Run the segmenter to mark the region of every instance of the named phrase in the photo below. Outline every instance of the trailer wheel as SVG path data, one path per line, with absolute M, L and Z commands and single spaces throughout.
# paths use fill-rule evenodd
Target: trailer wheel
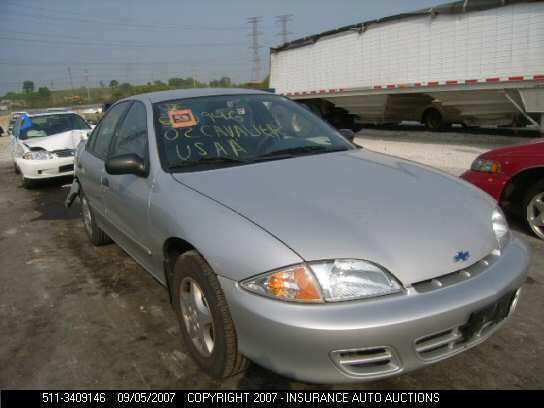
M 423 122 L 427 128 L 429 130 L 433 131 L 437 131 L 443 129 L 445 125 L 443 121 L 442 114 L 438 110 L 434 109 L 429 109 L 424 112 L 423 118 Z

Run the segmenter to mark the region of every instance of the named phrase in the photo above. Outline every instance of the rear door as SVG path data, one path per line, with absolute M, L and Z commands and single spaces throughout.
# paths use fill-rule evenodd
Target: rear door
M 126 101 L 115 105 L 109 110 L 101 121 L 99 126 L 94 130 L 89 139 L 84 150 L 78 159 L 78 177 L 83 191 L 90 205 L 97 217 L 103 221 L 105 214 L 105 210 L 103 196 L 106 181 L 105 177 L 105 162 L 114 132 L 131 103 Z
M 152 186 L 152 176 L 143 177 L 130 174 L 118 175 L 104 174 L 108 181 L 104 191 L 104 199 L 107 221 L 111 223 L 114 230 L 112 238 L 143 265 L 146 269 L 151 270 L 151 254 L 149 241 L 148 214 L 148 199 Z M 148 131 L 147 124 L 147 114 L 145 105 L 141 102 L 135 101 L 130 108 L 116 131 L 110 148 L 109 157 L 114 157 L 129 154 L 135 154 L 145 161 L 148 174 L 149 173 Z

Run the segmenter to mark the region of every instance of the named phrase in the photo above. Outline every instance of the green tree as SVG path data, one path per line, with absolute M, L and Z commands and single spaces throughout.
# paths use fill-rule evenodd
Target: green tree
M 183 78 L 179 78 L 173 77 L 175 78 L 171 78 L 168 80 L 168 84 L 170 87 L 179 88 L 183 87 L 184 83 L 184 82 Z
M 40 87 L 38 90 L 38 95 L 43 98 L 49 98 L 51 95 L 51 91 L 46 87 Z
M 22 88 L 25 93 L 28 94 L 32 93 L 34 90 L 34 82 L 29 80 L 27 80 L 23 82 Z
M 117 88 L 119 84 L 117 80 L 111 80 L 109 84 L 109 86 L 112 90 L 113 89 Z
M 118 88 L 121 93 L 123 94 L 127 94 L 130 92 L 131 88 L 131 87 L 130 83 L 121 83 Z
M 219 81 L 219 86 L 222 87 L 231 87 L 231 81 L 230 77 L 222 77 Z

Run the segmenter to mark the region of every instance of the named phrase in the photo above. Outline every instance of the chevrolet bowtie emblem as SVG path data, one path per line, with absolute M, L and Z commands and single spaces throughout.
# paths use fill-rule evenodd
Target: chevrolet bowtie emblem
M 458 251 L 454 257 L 454 262 L 462 262 L 468 260 L 470 257 L 470 253 L 467 251 Z

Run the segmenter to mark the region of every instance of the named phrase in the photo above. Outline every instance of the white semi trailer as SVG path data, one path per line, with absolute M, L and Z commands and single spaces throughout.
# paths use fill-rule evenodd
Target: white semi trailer
M 420 121 L 434 131 L 455 123 L 470 126 L 488 125 L 511 126 L 531 124 L 538 126 L 544 133 L 544 0 L 465 0 L 413 12 L 347 26 L 296 40 L 271 49 L 270 60 L 270 85 L 277 92 L 303 103 L 336 126 L 356 128 L 361 124 L 397 123 L 401 121 Z

